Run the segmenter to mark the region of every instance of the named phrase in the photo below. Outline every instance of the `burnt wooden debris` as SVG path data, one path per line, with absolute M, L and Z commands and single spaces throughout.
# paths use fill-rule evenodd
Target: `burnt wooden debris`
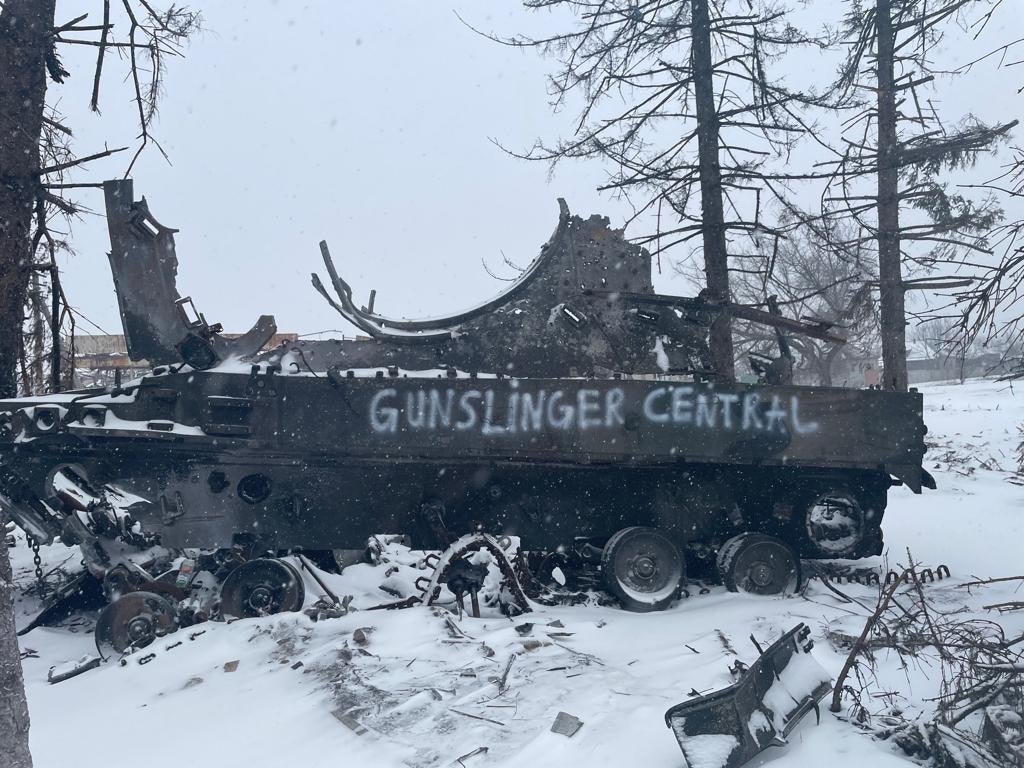
M 738 383 L 713 370 L 707 330 L 722 313 L 770 324 L 785 332 L 800 332 L 842 342 L 829 328 L 707 298 L 658 295 L 651 284 L 651 257 L 598 216 L 572 216 L 563 201 L 556 231 L 532 264 L 504 294 L 469 311 L 428 321 L 390 319 L 358 305 L 323 245 L 327 282 L 314 275 L 314 286 L 364 337 L 353 340 L 286 342 L 276 349 L 259 351 L 275 327 L 266 315 L 241 339 L 228 339 L 177 293 L 173 230 L 158 223 L 144 200 L 135 201 L 130 180 L 105 184 L 115 283 L 131 355 L 160 364 L 150 374 L 120 387 L 0 401 L 0 506 L 38 542 L 80 542 L 91 574 L 105 580 L 116 567 L 109 545 L 219 550 L 219 572 L 270 553 L 361 549 L 375 532 L 407 533 L 418 547 L 444 547 L 459 536 L 476 532 L 520 536 L 524 551 L 578 550 L 582 541 L 600 556 L 606 584 L 625 606 L 645 611 L 669 604 L 690 571 L 714 569 L 715 553 L 728 548 L 726 583 L 751 591 L 779 591 L 802 558 L 859 557 L 880 553 L 887 488 L 902 482 L 916 492 L 933 483 L 922 467 L 925 431 L 920 394 Z M 789 565 L 775 575 L 752 570 L 752 553 L 771 550 Z M 153 587 L 146 574 L 122 572 L 117 575 L 120 591 Z

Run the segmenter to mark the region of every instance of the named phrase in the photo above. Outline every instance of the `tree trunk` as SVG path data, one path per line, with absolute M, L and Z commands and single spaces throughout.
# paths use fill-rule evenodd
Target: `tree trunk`
M 0 397 L 16 395 L 17 369 L 21 358 L 23 311 L 32 267 L 31 234 L 33 207 L 40 191 L 39 152 L 46 87 L 46 60 L 52 45 L 55 0 L 6 0 L 0 13 L 0 185 Z M 0 742 L 3 746 L 4 764 L 12 768 L 32 768 L 29 746 L 29 717 L 14 621 L 14 588 L 7 546 L 0 544 Z
M 29 749 L 29 714 L 25 695 L 19 648 L 16 635 L 14 610 L 15 600 L 12 570 L 7 546 L 0 535 L 0 753 L 7 768 L 32 768 L 32 761 Z M 6 516 L 0 509 L 0 533 L 5 532 Z
M 880 325 L 883 365 L 882 388 L 893 391 L 906 391 L 908 385 L 906 340 L 905 295 L 902 279 L 898 187 L 898 151 L 896 97 L 894 83 L 895 34 L 892 27 L 891 0 L 876 0 L 877 49 L 878 173 L 878 237 L 880 292 Z
M 691 0 L 691 45 L 698 141 L 699 176 L 701 189 L 703 250 L 708 294 L 715 300 L 729 301 L 729 281 L 719 149 L 719 123 L 714 91 L 710 20 L 707 0 Z M 730 318 L 723 312 L 712 322 L 710 334 L 710 350 L 713 364 L 718 375 L 725 379 L 733 380 L 735 373 Z
M 841 346 L 832 344 L 821 358 L 821 385 L 830 387 L 834 385 L 834 380 L 833 373 L 835 366 L 836 360 L 842 350 Z
M 50 270 L 51 311 L 50 324 L 51 331 L 50 392 L 55 393 L 62 391 L 62 382 L 61 323 L 61 287 L 59 277 L 59 271 L 54 263 Z
M 43 299 L 42 288 L 38 270 L 32 269 L 30 277 L 30 287 L 28 301 L 31 306 L 31 322 L 32 378 L 31 385 L 24 382 L 22 387 L 26 390 L 25 394 L 41 394 L 45 392 L 44 386 L 45 344 L 44 336 Z
M 832 368 L 833 360 L 831 354 L 827 354 L 818 360 L 819 374 L 819 385 L 823 387 L 833 387 Z
M 0 15 L 0 161 L 0 397 L 16 395 L 17 368 L 21 350 L 23 311 L 32 263 L 31 234 L 33 208 L 39 192 L 39 152 L 47 77 L 46 60 L 51 48 L 55 0 L 6 0 Z

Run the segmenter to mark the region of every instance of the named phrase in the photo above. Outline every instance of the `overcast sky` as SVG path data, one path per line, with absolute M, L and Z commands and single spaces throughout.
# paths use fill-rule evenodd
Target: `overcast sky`
M 551 115 L 543 77 L 552 65 L 532 52 L 504 48 L 473 33 L 457 20 L 454 10 L 478 26 L 508 33 L 564 29 L 565 17 L 525 12 L 517 2 L 365 2 L 259 0 L 192 4 L 202 8 L 206 30 L 188 45 L 186 58 L 170 60 L 165 95 L 154 132 L 170 155 L 171 166 L 155 150 L 145 153 L 131 175 L 161 223 L 178 228 L 179 292 L 193 297 L 201 311 L 230 330 L 245 330 L 262 312 L 275 314 L 281 331 L 313 332 L 331 328 L 353 333 L 311 288 L 308 273 L 321 268 L 318 241 L 325 238 L 360 303 L 376 288 L 378 312 L 406 316 L 446 314 L 488 298 L 503 288 L 481 265 L 485 261 L 496 273 L 512 275 L 501 254 L 522 266 L 529 262 L 557 224 L 556 197 L 564 196 L 575 213 L 603 212 L 620 225 L 625 207 L 594 190 L 603 178 L 601 167 L 587 163 L 564 164 L 551 179 L 546 166 L 509 158 L 490 139 L 526 149 L 538 136 L 553 138 L 570 126 L 571 115 Z M 63 86 L 51 85 L 50 100 L 68 115 L 79 155 L 134 142 L 136 129 L 123 67 L 109 66 L 101 96 L 102 118 L 87 111 L 95 48 L 65 46 L 62 51 L 73 78 Z M 105 253 L 109 248 L 104 219 L 89 215 L 73 227 L 74 256 L 65 260 L 65 284 L 72 304 L 100 328 L 117 334 L 120 323 Z M 969 86 L 940 86 L 940 94 L 956 113 L 975 110 L 991 121 L 1013 117 L 1021 99 L 1014 93 L 1024 71 L 973 78 Z M 78 179 L 120 177 L 128 159 L 123 155 L 92 164 Z M 98 23 L 96 0 L 58 0 L 58 23 L 89 9 Z M 1021 33 L 1022 23 L 1007 12 L 992 31 L 995 38 Z M 655 282 L 663 292 L 686 292 L 687 285 L 667 274 Z M 102 213 L 102 193 L 98 190 L 83 192 L 81 201 Z M 98 332 L 80 319 L 78 332 Z

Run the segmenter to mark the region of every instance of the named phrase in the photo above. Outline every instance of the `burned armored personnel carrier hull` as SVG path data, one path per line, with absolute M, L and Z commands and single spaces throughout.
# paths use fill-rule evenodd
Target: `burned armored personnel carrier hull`
M 307 553 L 360 550 L 376 532 L 404 533 L 418 546 L 443 549 L 457 539 L 462 549 L 443 558 L 449 568 L 468 552 L 518 537 L 523 551 L 541 554 L 541 570 L 590 562 L 624 606 L 644 611 L 668 606 L 684 584 L 686 570 L 716 566 L 730 588 L 776 594 L 792 582 L 802 558 L 856 558 L 880 553 L 887 489 L 902 482 L 916 492 L 933 483 L 922 467 L 924 429 L 920 394 L 728 382 L 711 370 L 706 340 L 709 323 L 720 312 L 842 342 L 828 329 L 749 308 L 653 293 L 650 256 L 597 216 L 582 220 L 562 208 L 557 229 L 534 262 L 502 296 L 460 315 L 424 321 L 392 320 L 357 306 L 322 244 L 329 286 L 314 275 L 314 287 L 366 338 L 353 340 L 294 342 L 263 350 L 276 325 L 265 315 L 241 338 L 227 338 L 177 294 L 173 236 L 133 194 L 130 180 L 105 184 L 112 266 L 130 355 L 155 365 L 151 375 L 112 387 L 0 402 L 0 504 L 35 540 L 80 543 L 92 576 L 106 580 L 111 596 L 140 591 L 161 595 L 160 616 L 187 598 L 191 578 L 176 572 L 162 581 L 130 551 L 202 551 L 208 560 L 188 567 L 228 575 L 227 613 L 296 608 L 296 576 L 265 557 L 302 549 Z M 123 632 L 144 608 L 136 597 L 110 621 Z M 467 565 L 452 591 L 473 593 L 478 583 Z M 522 577 L 528 558 L 509 558 L 505 569 Z M 432 580 L 424 600 L 433 599 L 451 572 Z

